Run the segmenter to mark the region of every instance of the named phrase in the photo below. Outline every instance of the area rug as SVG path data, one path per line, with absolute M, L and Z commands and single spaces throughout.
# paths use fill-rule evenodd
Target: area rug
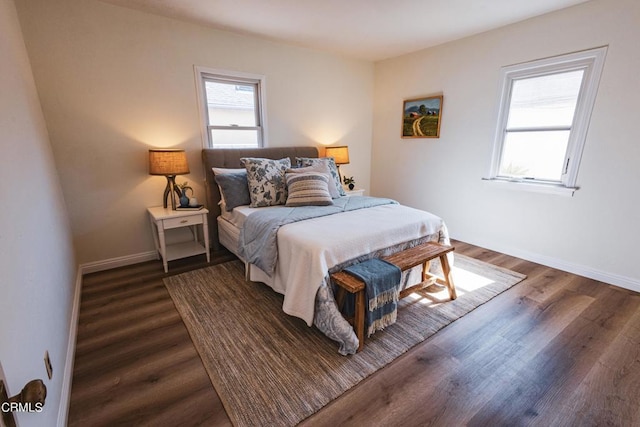
M 338 345 L 316 329 L 308 327 L 303 321 L 282 312 L 282 297 L 264 284 L 245 282 L 243 264 L 238 260 L 185 273 L 164 279 L 167 288 L 190 334 L 213 384 L 232 422 L 238 426 L 288 426 L 297 424 L 364 379 L 439 330 L 527 277 L 456 253 L 453 274 L 458 294 L 456 301 L 449 301 L 447 292 L 413 294 L 400 302 L 397 323 L 367 339 L 364 349 L 356 355 L 342 356 L 337 351 Z

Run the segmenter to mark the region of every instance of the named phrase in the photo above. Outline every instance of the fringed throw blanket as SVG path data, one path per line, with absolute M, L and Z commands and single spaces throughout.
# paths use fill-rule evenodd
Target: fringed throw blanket
M 345 271 L 361 280 L 365 283 L 366 295 L 366 318 L 367 336 L 371 336 L 375 332 L 395 323 L 397 316 L 397 304 L 399 296 L 399 286 L 402 274 L 400 268 L 386 261 L 377 258 L 373 258 L 361 263 L 346 267 Z

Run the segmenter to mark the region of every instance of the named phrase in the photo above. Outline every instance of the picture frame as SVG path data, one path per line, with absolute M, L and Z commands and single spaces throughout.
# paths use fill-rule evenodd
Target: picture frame
M 440 134 L 440 128 L 442 115 L 443 95 L 437 95 L 404 100 L 402 114 L 402 139 L 419 138 L 439 138 Z

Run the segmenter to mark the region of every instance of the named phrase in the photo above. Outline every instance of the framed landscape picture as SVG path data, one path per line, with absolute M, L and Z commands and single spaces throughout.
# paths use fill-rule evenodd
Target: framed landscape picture
M 404 100 L 403 104 L 402 138 L 439 138 L 443 99 L 443 95 Z

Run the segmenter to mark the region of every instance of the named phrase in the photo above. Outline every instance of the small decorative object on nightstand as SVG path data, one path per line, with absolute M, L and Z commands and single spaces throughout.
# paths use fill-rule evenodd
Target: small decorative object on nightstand
M 210 262 L 208 223 L 207 217 L 209 212 L 205 207 L 198 210 L 175 210 L 165 207 L 153 207 L 147 209 L 150 217 L 152 231 L 157 252 L 162 259 L 164 269 L 165 273 L 168 272 L 168 261 L 206 253 L 207 262 Z M 193 234 L 195 240 L 169 245 L 167 245 L 165 239 L 165 230 L 179 228 L 182 227 L 189 227 Z M 203 242 L 198 241 L 197 225 L 202 225 Z
M 355 180 L 353 176 L 349 177 L 345 177 L 347 176 L 343 177 L 343 183 L 348 186 L 349 190 L 353 190 L 355 187 Z
M 188 187 L 188 182 L 185 181 L 184 183 L 178 185 L 182 193 L 179 200 L 180 200 L 180 207 L 182 208 L 189 207 L 190 205 L 190 198 L 188 194 L 187 195 L 187 190 L 191 190 L 191 195 L 193 195 L 193 190 L 189 185 Z

